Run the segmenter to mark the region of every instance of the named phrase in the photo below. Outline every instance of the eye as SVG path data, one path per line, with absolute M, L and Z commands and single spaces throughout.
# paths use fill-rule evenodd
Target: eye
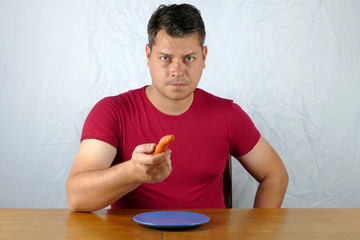
M 162 56 L 161 58 L 160 56 L 161 60 L 166 61 L 170 60 L 168 59 L 170 58 L 166 56 Z
M 190 62 L 194 60 L 194 57 L 186 57 L 185 60 Z

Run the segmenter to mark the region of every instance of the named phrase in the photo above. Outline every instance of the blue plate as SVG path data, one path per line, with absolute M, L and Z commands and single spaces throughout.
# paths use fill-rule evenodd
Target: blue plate
M 134 221 L 140 224 L 147 226 L 161 228 L 183 228 L 197 226 L 208 222 L 211 219 L 207 216 L 202 214 L 190 212 L 180 211 L 158 211 L 154 212 L 150 212 L 139 214 L 133 217 Z

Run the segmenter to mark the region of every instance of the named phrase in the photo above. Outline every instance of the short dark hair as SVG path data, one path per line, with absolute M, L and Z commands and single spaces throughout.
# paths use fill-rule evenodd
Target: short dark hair
M 152 15 L 148 23 L 147 29 L 150 48 L 155 44 L 156 37 L 159 30 L 164 29 L 170 37 L 185 37 L 192 34 L 196 33 L 198 36 L 200 46 L 203 47 L 204 45 L 206 32 L 205 31 L 205 27 L 200 12 L 197 8 L 192 5 L 188 4 L 175 4 L 171 5 L 160 5 L 156 11 Z

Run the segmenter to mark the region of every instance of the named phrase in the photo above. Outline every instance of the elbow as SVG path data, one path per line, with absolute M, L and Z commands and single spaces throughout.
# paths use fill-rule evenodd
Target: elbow
M 81 209 L 81 204 L 79 202 L 78 198 L 74 192 L 73 194 L 67 185 L 67 201 L 68 207 L 71 212 L 82 212 Z
M 275 187 L 276 185 L 278 190 L 283 196 L 283 197 L 285 196 L 287 189 L 289 181 L 289 177 L 288 173 L 284 167 L 281 171 L 279 171 L 273 175 L 272 175 L 271 179 L 272 179 Z
M 285 170 L 282 174 L 281 180 L 280 183 L 282 186 L 282 198 L 281 203 L 282 205 L 283 200 L 284 200 L 288 185 L 289 181 L 289 177 L 288 173 L 285 168 Z M 279 206 L 281 207 L 281 205 Z
M 66 186 L 67 202 L 69 210 L 73 212 L 91 212 L 100 210 L 106 207 L 103 202 L 99 201 L 98 200 L 102 198 L 100 197 L 99 197 L 95 194 L 89 189 L 85 187 L 81 187 L 81 184 L 79 185 L 78 181 L 73 178 L 74 177 L 69 177 L 67 181 Z
M 80 193 L 76 191 L 68 189 L 67 187 L 67 201 L 68 207 L 71 212 L 91 212 L 100 210 L 104 208 L 102 205 L 100 205 L 93 201 L 95 199 L 91 198 L 85 197 Z
M 77 205 L 77 202 L 71 194 L 67 193 L 67 199 L 68 207 L 71 212 L 83 212 L 79 205 L 78 203 Z
M 286 191 L 288 186 L 289 180 L 289 176 L 287 171 L 285 167 L 282 175 L 282 182 L 285 190 L 284 195 Z
M 274 171 L 272 172 L 263 178 L 258 180 L 256 180 L 260 183 L 264 182 L 270 183 L 274 186 L 277 186 L 285 191 L 286 191 L 288 184 L 289 180 L 289 176 L 287 171 L 285 168 L 281 168 Z
M 288 173 L 286 169 L 284 169 L 284 170 L 281 174 L 280 181 L 283 186 L 284 186 L 284 187 L 286 191 L 289 181 L 289 177 Z
M 83 201 L 82 200 L 80 196 L 77 196 L 77 194 L 73 194 L 67 193 L 67 199 L 68 207 L 71 212 L 90 212 L 98 210 L 102 209 L 101 208 L 97 209 L 98 208 L 92 208 L 92 206 L 87 206 L 87 204 Z
M 85 208 L 86 204 L 83 200 L 80 193 L 75 189 L 71 183 L 71 180 L 68 179 L 66 187 L 67 201 L 68 207 L 71 212 L 88 212 L 92 211 L 91 209 L 87 209 Z

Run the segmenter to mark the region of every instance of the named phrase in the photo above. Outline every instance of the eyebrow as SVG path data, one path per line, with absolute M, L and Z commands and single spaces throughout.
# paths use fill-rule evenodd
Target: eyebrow
M 156 54 L 160 55 L 169 56 L 167 57 L 172 57 L 173 55 L 174 54 L 170 54 L 163 52 L 159 52 Z M 190 52 L 190 53 L 183 55 L 184 57 L 189 56 L 195 55 L 198 53 L 194 52 Z

